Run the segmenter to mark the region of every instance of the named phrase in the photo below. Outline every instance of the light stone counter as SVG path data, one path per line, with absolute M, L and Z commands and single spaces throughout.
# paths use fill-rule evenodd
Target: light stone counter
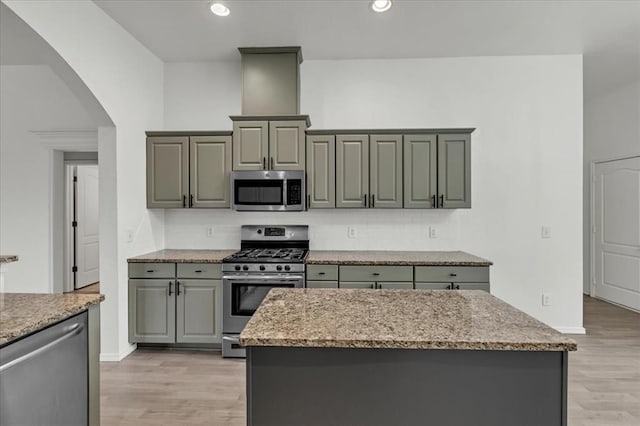
M 403 290 L 297 289 L 272 289 L 262 303 L 241 334 L 240 341 L 243 346 L 415 349 L 485 350 L 500 351 L 575 351 L 577 347 L 574 341 L 512 306 L 483 291 L 459 291 L 443 290 L 425 291 Z
M 212 263 L 221 263 L 224 258 L 238 251 L 239 250 L 226 250 L 184 249 L 164 249 L 127 259 L 129 263 Z
M 0 293 L 0 345 L 4 345 L 24 336 L 88 309 L 92 305 L 97 304 L 104 300 L 104 295 L 96 294 L 44 294 L 22 293 Z
M 337 251 L 327 251 L 311 250 L 306 261 L 307 264 L 327 264 L 370 265 L 374 264 L 383 265 L 441 266 L 488 266 L 493 265 L 491 261 L 476 256 L 462 251 L 357 251 L 353 250 Z

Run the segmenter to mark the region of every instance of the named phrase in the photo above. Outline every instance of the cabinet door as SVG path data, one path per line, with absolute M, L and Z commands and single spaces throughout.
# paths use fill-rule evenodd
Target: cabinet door
M 147 208 L 179 208 L 186 207 L 186 198 L 189 191 L 189 137 L 148 137 L 147 142 Z
M 339 288 L 352 289 L 374 289 L 377 287 L 376 286 L 375 282 L 346 282 L 340 281 L 339 284 Z
M 177 299 L 176 334 L 176 343 L 221 343 L 221 325 L 222 299 L 221 295 L 222 285 L 222 280 L 179 279 L 176 289 Z
M 341 208 L 364 208 L 368 207 L 369 181 L 369 150 L 368 135 L 336 135 L 336 207 Z
M 306 283 L 306 287 L 309 288 L 330 288 L 337 289 L 338 287 L 338 282 L 336 281 L 307 281 Z
M 404 135 L 404 208 L 436 208 L 437 184 L 437 135 Z
M 415 287 L 414 286 L 413 282 L 378 282 L 377 284 L 377 288 L 382 289 L 400 289 L 411 290 Z
M 307 179 L 306 183 L 309 196 L 308 208 L 336 208 L 335 191 L 335 136 L 331 135 L 315 135 L 307 137 Z
M 438 204 L 441 208 L 471 208 L 471 180 L 470 176 L 471 168 L 470 145 L 470 134 L 445 134 L 438 136 Z
M 306 123 L 303 121 L 271 121 L 269 124 L 269 169 L 274 170 L 305 170 L 305 135 Z
M 454 285 L 454 289 L 467 290 L 480 290 L 488 292 L 490 292 L 490 284 L 485 282 L 486 283 L 455 283 Z
M 129 283 L 129 311 L 129 342 L 134 343 L 175 343 L 175 280 L 161 279 L 131 279 Z
M 233 170 L 263 170 L 268 168 L 267 162 L 268 158 L 268 121 L 234 121 L 233 140 Z
M 230 176 L 232 151 L 231 136 L 200 136 L 198 137 L 190 137 L 190 198 L 189 203 L 190 207 L 209 208 L 230 208 Z
M 370 135 L 370 207 L 375 208 L 402 208 L 403 204 L 402 182 L 403 178 L 402 173 L 402 135 Z
M 418 290 L 447 290 L 451 289 L 451 283 L 447 283 L 443 282 L 442 283 L 434 282 L 416 282 L 415 285 L 415 289 Z

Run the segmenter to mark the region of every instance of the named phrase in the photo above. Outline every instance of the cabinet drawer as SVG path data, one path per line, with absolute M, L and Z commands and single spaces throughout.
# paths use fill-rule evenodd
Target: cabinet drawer
M 179 263 L 177 266 L 177 278 L 192 278 L 215 279 L 220 279 L 222 275 L 221 270 L 221 264 L 203 263 Z
M 338 265 L 307 265 L 307 270 L 306 272 L 307 280 L 323 281 L 326 280 L 338 280 Z
M 340 276 L 340 281 L 368 281 L 381 282 L 385 281 L 390 282 L 409 282 L 409 281 L 413 282 L 413 266 L 384 266 L 370 265 L 368 266 L 340 266 L 339 270 Z
M 346 282 L 340 281 L 339 284 L 339 288 L 350 289 L 375 289 L 376 285 L 375 286 L 375 282 Z
M 306 283 L 306 287 L 309 288 L 330 288 L 337 289 L 338 287 L 338 282 L 336 281 L 307 281 Z
M 450 289 L 451 283 L 437 283 L 431 282 L 427 283 L 421 282 L 416 282 L 415 285 L 415 289 L 418 290 L 445 290 Z
M 129 278 L 174 278 L 176 270 L 176 263 L 128 263 L 128 270 Z
M 489 267 L 485 266 L 480 267 L 468 266 L 419 266 L 415 268 L 415 281 L 420 282 L 489 282 Z

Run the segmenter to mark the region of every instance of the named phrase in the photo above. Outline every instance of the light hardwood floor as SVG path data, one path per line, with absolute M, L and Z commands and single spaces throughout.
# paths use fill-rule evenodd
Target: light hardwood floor
M 222 359 L 218 353 L 138 350 L 119 363 L 101 363 L 101 417 L 102 425 L 245 425 L 245 367 L 243 361 Z M 584 305 L 586 336 L 575 336 L 580 350 L 569 355 L 569 426 L 640 426 L 640 315 L 585 296 Z

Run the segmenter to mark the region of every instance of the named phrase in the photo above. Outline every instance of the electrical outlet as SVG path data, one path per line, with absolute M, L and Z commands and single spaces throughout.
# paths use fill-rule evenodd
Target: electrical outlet
M 541 238 L 546 239 L 552 238 L 551 237 L 551 227 L 549 226 L 542 226 L 541 231 Z
M 134 240 L 134 231 L 132 228 L 128 228 L 127 231 L 127 241 L 128 243 L 132 243 Z
M 357 231 L 355 227 L 348 227 L 347 234 L 348 238 L 353 239 L 357 238 Z
M 434 226 L 430 226 L 429 229 L 429 238 L 433 239 L 437 238 L 438 232 L 437 233 L 437 228 Z
M 542 293 L 542 305 L 545 306 L 551 306 L 552 302 L 552 297 L 550 293 Z
M 206 233 L 207 237 L 213 237 L 214 235 L 214 227 L 212 226 L 210 226 L 206 228 Z

